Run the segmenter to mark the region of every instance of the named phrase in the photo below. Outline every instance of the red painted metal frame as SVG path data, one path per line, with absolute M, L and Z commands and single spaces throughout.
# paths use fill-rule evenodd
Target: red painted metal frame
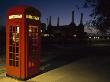
M 8 10 L 7 19 L 6 28 L 6 74 L 9 76 L 15 77 L 21 79 L 27 79 L 28 77 L 32 77 L 33 75 L 38 74 L 39 70 L 40 63 L 40 59 L 41 45 L 40 29 L 40 20 L 36 21 L 37 20 L 28 19 L 24 18 L 26 17 L 26 14 L 32 14 L 32 15 L 41 17 L 41 13 L 39 11 L 32 7 L 28 6 L 15 6 L 17 7 L 13 7 Z M 10 66 L 9 63 L 9 29 L 10 25 L 17 26 L 15 25 L 19 25 L 20 30 L 19 37 L 19 65 L 18 67 Z M 37 52 L 34 59 L 33 58 L 34 66 L 30 68 L 29 65 L 30 60 L 29 56 L 32 54 L 29 54 L 30 50 L 29 49 L 29 33 L 28 31 L 29 25 L 36 26 L 38 26 L 38 33 L 39 35 L 37 41 L 39 43 L 35 44 L 38 46 L 36 48 Z M 23 15 L 22 18 L 10 19 L 8 18 L 10 15 L 14 15 L 15 14 L 21 14 Z

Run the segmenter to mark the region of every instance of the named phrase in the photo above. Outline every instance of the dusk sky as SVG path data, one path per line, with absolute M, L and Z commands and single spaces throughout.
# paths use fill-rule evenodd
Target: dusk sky
M 2 24 L 4 24 L 5 26 L 6 20 L 6 15 L 7 9 L 8 9 L 13 6 L 20 5 L 27 5 L 32 6 L 40 10 L 42 14 L 41 21 L 45 23 L 46 23 L 46 18 L 49 18 L 49 16 L 52 16 L 52 24 L 55 25 L 56 25 L 57 21 L 57 18 L 59 15 L 60 19 L 60 25 L 63 25 L 70 24 L 71 20 L 71 13 L 73 9 L 75 12 L 75 23 L 78 24 L 79 24 L 80 19 L 80 15 L 82 11 L 84 14 L 84 23 L 90 19 L 89 14 L 91 13 L 91 9 L 87 8 L 82 8 L 82 7 L 84 3 L 83 1 L 85 0 L 1 0 L 0 3 L 0 22 L 2 19 Z

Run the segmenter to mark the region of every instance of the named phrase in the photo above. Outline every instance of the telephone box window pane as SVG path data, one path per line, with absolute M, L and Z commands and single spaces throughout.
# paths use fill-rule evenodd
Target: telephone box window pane
M 15 47 L 13 45 L 13 53 L 15 53 Z
M 38 32 L 38 28 L 35 28 L 35 32 Z
M 10 39 L 9 42 L 10 45 L 12 45 L 12 39 Z
M 35 32 L 35 28 L 33 28 L 33 32 Z
M 13 53 L 13 60 L 15 60 L 15 53 Z
M 19 33 L 16 33 L 16 38 L 19 38 Z
M 11 40 L 12 36 L 12 32 L 10 32 L 9 37 Z
M 36 40 L 38 37 L 38 33 L 36 33 L 36 38 L 35 36 Z
M 32 31 L 32 27 L 29 27 L 29 33 L 33 32 Z
M 32 40 L 33 45 L 36 41 L 34 40 Z
M 16 42 L 16 46 L 19 46 L 19 42 Z
M 17 46 L 16 48 L 16 53 L 20 52 L 19 51 L 19 48 Z
M 13 53 L 9 53 L 9 58 L 12 59 L 13 59 Z
M 36 38 L 36 34 L 34 32 L 33 34 L 33 38 Z
M 19 42 L 19 27 L 17 25 L 16 30 L 16 42 Z
M 36 49 L 36 45 L 32 45 L 34 46 L 32 47 L 34 51 Z
M 13 66 L 15 66 L 15 61 L 13 59 Z
M 13 34 L 13 42 L 15 42 L 16 38 L 16 34 L 14 32 Z
M 10 26 L 9 31 L 12 32 L 12 26 Z
M 33 44 L 37 45 L 36 42 L 37 44 L 37 39 L 33 39 Z
M 13 27 L 13 32 L 15 32 L 15 27 Z
M 19 61 L 15 61 L 16 65 L 17 68 L 19 65 Z
M 19 59 L 16 55 L 16 60 L 18 60 Z
M 16 42 L 19 42 L 19 35 L 20 34 L 16 33 Z
M 19 27 L 17 25 L 16 29 L 16 33 L 19 33 Z
M 14 42 L 13 47 L 15 47 L 15 43 Z
M 18 57 L 18 53 L 16 53 L 16 57 Z
M 12 46 L 10 46 L 9 51 L 10 52 L 12 52 L 13 48 L 12 50 Z
M 32 33 L 32 38 L 34 38 L 34 33 Z

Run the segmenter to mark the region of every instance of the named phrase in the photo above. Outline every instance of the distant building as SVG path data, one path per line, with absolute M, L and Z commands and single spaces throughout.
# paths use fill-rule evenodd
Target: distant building
M 85 33 L 84 32 L 83 18 L 83 13 L 81 13 L 81 16 L 80 23 L 77 27 L 76 24 L 74 22 L 74 11 L 72 11 L 72 20 L 70 24 L 69 25 L 65 25 L 61 26 L 59 24 L 59 18 L 58 16 L 57 26 L 53 26 L 51 23 L 51 17 L 50 15 L 49 22 L 49 23 L 47 27 L 47 31 L 49 35 L 55 38 L 59 38 L 68 39 L 80 39 L 78 40 L 83 39 Z

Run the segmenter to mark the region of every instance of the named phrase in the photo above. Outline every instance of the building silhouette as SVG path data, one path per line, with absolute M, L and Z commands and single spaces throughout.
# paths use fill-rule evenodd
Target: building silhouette
M 53 26 L 51 22 L 51 17 L 50 15 L 49 22 L 49 23 L 47 27 L 47 32 L 50 36 L 51 37 L 58 38 L 62 39 L 60 38 L 65 39 L 71 39 L 80 40 L 84 38 L 84 34 L 85 34 L 84 30 L 83 19 L 83 13 L 81 13 L 80 23 L 77 27 L 74 21 L 74 11 L 72 11 L 72 20 L 70 24 L 68 25 L 64 25 L 60 26 L 59 23 L 59 19 L 60 21 L 59 15 L 57 21 L 57 26 Z

